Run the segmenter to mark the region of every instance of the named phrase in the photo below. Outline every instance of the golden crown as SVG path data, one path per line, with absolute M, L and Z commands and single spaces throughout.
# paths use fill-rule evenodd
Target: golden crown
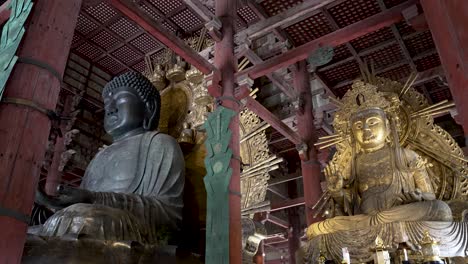
M 360 80 L 353 81 L 352 87 L 343 97 L 339 102 L 339 110 L 335 113 L 334 122 L 333 124 L 336 130 L 344 133 L 348 133 L 349 121 L 353 115 L 362 111 L 370 109 L 380 109 L 388 115 L 395 113 L 401 103 L 396 94 L 384 93 L 380 91 L 378 86 L 372 83 L 379 83 L 379 77 L 374 77 L 376 82 L 371 83 Z

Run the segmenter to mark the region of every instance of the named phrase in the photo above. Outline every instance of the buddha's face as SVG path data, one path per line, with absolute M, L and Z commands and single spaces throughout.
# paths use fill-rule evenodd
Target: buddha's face
M 145 104 L 132 88 L 126 87 L 120 87 L 104 95 L 103 96 L 105 110 L 104 127 L 107 133 L 109 133 L 114 139 L 131 131 L 143 127 L 143 123 L 145 118 L 145 112 L 146 108 Z
M 368 109 L 357 113 L 351 118 L 352 131 L 355 139 L 360 146 L 362 148 L 367 151 L 371 151 L 379 149 L 386 145 L 386 139 L 389 134 L 389 128 L 387 119 L 384 112 L 380 110 L 376 109 Z

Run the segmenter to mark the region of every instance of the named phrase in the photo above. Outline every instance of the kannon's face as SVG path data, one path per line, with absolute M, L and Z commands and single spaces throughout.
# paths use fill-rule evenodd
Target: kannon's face
M 103 96 L 105 110 L 104 127 L 107 133 L 108 133 L 115 138 L 135 129 L 142 127 L 145 117 L 145 112 L 146 108 L 145 104 L 132 88 L 124 87 L 120 87 L 104 95 Z
M 365 110 L 354 115 L 351 121 L 353 135 L 359 145 L 365 150 L 370 151 L 379 149 L 385 145 L 387 136 L 389 135 L 389 131 L 386 116 L 382 111 L 374 109 Z

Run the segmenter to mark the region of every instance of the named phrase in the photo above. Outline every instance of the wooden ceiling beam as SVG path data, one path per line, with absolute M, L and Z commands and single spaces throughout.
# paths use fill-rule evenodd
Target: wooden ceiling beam
M 271 207 L 270 212 L 277 211 L 293 207 L 301 206 L 305 204 L 304 196 L 299 198 L 297 198 L 285 201 L 274 203 L 271 204 Z
M 250 26 L 246 29 L 236 34 L 236 42 L 239 43 L 245 42 L 246 39 L 251 40 L 260 37 L 269 33 L 275 29 L 283 26 L 290 25 L 302 20 L 307 17 L 310 16 L 319 9 L 324 6 L 335 1 L 336 0 L 306 0 L 306 1 L 279 14 L 261 21 Z
M 410 0 L 394 7 L 353 24 L 302 45 L 298 47 L 266 61 L 261 64 L 252 67 L 237 74 L 239 76 L 248 75 L 252 80 L 293 64 L 308 57 L 310 53 L 323 46 L 330 46 L 335 47 L 372 32 L 400 21 L 403 19 L 401 12 L 408 7 L 418 2 L 418 0 Z
M 262 20 L 268 19 L 268 15 L 267 14 L 260 5 L 253 0 L 247 0 L 247 6 Z M 273 31 L 280 41 L 287 41 L 285 40 L 291 41 L 291 40 L 287 34 L 282 30 L 279 28 L 274 28 Z
M 330 24 L 335 31 L 340 29 L 338 28 L 340 28 L 337 23 L 334 19 L 330 14 L 326 8 L 322 8 L 321 10 L 324 15 L 326 19 Z M 353 56 L 360 65 L 364 64 L 361 58 L 358 54 L 354 47 L 348 42 L 345 43 L 345 44 L 348 49 Z
M 289 228 L 289 222 L 273 215 L 269 214 L 268 215 L 266 220 L 276 225 L 284 228 L 287 229 Z
M 201 56 L 191 48 L 182 40 L 169 31 L 161 25 L 157 23 L 145 13 L 134 3 L 121 0 L 108 0 L 109 3 L 122 13 L 135 22 L 147 32 L 180 56 L 190 64 L 191 64 L 206 75 L 216 71 L 216 68 L 207 60 Z
M 213 19 L 214 18 L 214 14 L 202 3 L 198 0 L 184 0 L 184 3 L 195 13 L 204 21 L 207 22 Z
M 280 133 L 287 138 L 293 143 L 297 145 L 302 143 L 302 140 L 297 133 L 288 126 L 280 119 L 273 114 L 261 104 L 253 98 L 250 95 L 245 98 L 246 103 L 245 104 L 246 107 L 253 112 L 258 115 L 258 116 L 269 124 Z
M 391 25 L 391 30 L 405 58 L 408 62 L 410 66 L 412 71 L 417 71 L 416 66 L 404 42 L 400 33 L 396 27 L 395 25 Z M 382 11 L 388 10 L 383 0 L 377 0 L 378 4 Z
M 283 81 L 281 77 L 274 73 L 270 73 L 266 75 L 270 80 L 273 84 L 286 94 L 287 96 L 291 98 L 295 98 L 297 96 L 293 89 L 287 84 Z M 240 52 L 241 53 L 253 64 L 256 65 L 262 63 L 263 61 L 257 54 L 246 45 L 244 45 Z

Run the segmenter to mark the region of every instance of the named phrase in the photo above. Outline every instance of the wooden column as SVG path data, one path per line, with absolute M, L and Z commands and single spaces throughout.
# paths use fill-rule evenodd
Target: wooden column
M 306 61 L 302 60 L 296 64 L 297 68 L 294 74 L 294 86 L 299 96 L 299 108 L 296 115 L 297 119 L 298 134 L 307 146 L 307 149 L 301 157 L 301 165 L 303 178 L 304 192 L 304 196 L 306 211 L 307 223 L 310 224 L 320 219 L 313 219 L 312 206 L 316 203 L 321 195 L 320 178 L 320 164 L 317 157 L 317 152 L 314 146 L 314 142 L 316 141 L 316 130 L 314 126 L 314 120 L 312 106 L 312 97 L 310 83 L 309 73 L 307 69 Z
M 31 209 L 48 138 L 51 122 L 46 115 L 32 108 L 8 103 L 0 103 L 0 263 L 20 263 L 26 235 L 27 223 Z M 22 59 L 26 57 L 30 63 L 18 63 L 15 67 L 5 89 L 4 98 L 20 98 L 34 103 L 46 109 L 55 109 L 60 88 L 60 81 L 52 72 L 56 71 L 61 77 L 64 71 L 77 19 L 81 4 L 81 0 L 58 1 L 54 0 L 34 1 L 34 5 L 18 56 Z M 38 67 L 35 62 L 39 62 L 45 67 Z
M 221 74 L 221 78 L 220 82 L 222 93 L 221 101 L 223 106 L 238 112 L 240 106 L 234 97 L 235 93 L 235 74 L 237 67 L 237 61 L 234 52 L 234 30 L 237 5 L 237 1 L 229 0 L 215 0 L 215 16 L 218 17 L 222 24 L 222 41 L 215 43 L 214 64 Z M 230 227 L 229 234 L 229 263 L 234 264 L 238 264 L 242 263 L 241 228 L 240 183 L 240 165 L 239 124 L 239 116 L 236 114 L 232 119 L 229 127 L 232 132 L 232 136 L 229 146 L 233 152 L 233 159 L 231 159 L 230 166 L 233 170 L 229 187 L 229 223 Z
M 50 195 L 56 195 L 56 191 L 58 184 L 60 184 L 62 173 L 59 169 L 60 164 L 62 159 L 62 153 L 66 151 L 65 137 L 66 129 L 68 121 L 62 120 L 60 124 L 60 129 L 62 133 L 62 137 L 58 137 L 56 141 L 54 149 L 54 153 L 51 165 L 48 171 L 46 180 L 45 189 L 46 193 Z M 71 95 L 67 95 L 65 101 L 63 111 L 61 112 L 61 116 L 70 116 L 70 111 L 71 113 L 74 97 Z
M 288 245 L 290 257 L 289 258 L 289 263 L 296 263 L 296 252 L 300 246 L 300 235 L 301 223 L 299 214 L 298 207 L 287 208 L 289 226 L 288 231 Z M 289 181 L 288 184 L 288 197 L 296 197 L 298 193 L 297 189 L 297 185 L 296 181 Z
M 464 0 L 452 0 L 448 1 L 440 0 L 426 0 L 420 1 L 440 57 L 442 65 L 444 69 L 453 98 L 455 102 L 458 114 L 456 118 L 463 127 L 467 143 L 468 145 L 468 103 L 467 105 L 468 96 L 468 30 L 466 26 L 468 22 L 468 2 Z

